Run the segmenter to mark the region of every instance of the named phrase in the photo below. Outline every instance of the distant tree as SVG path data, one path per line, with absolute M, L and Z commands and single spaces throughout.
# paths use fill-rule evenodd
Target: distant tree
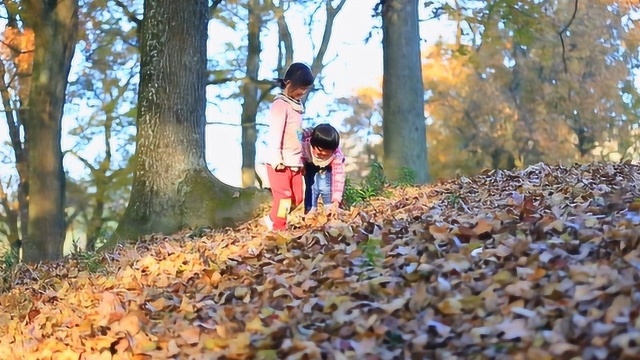
M 538 162 L 567 163 L 578 161 L 637 159 L 639 154 L 638 133 L 640 96 L 634 84 L 640 31 L 633 25 L 632 15 L 638 11 L 638 6 L 611 0 L 568 2 L 552 6 L 548 3 L 530 0 L 518 2 L 512 6 L 505 2 L 491 3 L 461 0 L 456 2 L 457 8 L 448 8 L 448 20 L 454 21 L 458 30 L 454 41 L 440 41 L 428 48 L 423 72 L 425 87 L 428 91 L 427 112 L 431 122 L 429 129 L 429 151 L 432 174 L 438 177 L 450 177 L 457 173 L 472 174 L 487 168 L 515 168 Z
M 0 230 L 6 237 L 11 248 L 18 254 L 23 239 L 27 236 L 28 212 L 28 153 L 25 140 L 25 120 L 27 113 L 25 105 L 28 101 L 34 52 L 34 34 L 32 29 L 21 27 L 18 20 L 18 8 L 6 2 L 3 8 L 7 18 L 7 22 L 3 34 L 4 41 L 0 47 L 0 95 L 2 100 L 3 114 L 8 128 L 9 146 L 11 154 L 7 154 L 7 161 L 15 164 L 15 176 L 11 179 L 13 184 L 6 184 L 6 190 L 0 183 L 0 202 L 5 214 L 0 219 L 7 227 Z
M 350 178 L 357 180 L 363 179 L 370 172 L 372 162 L 381 163 L 383 154 L 382 143 L 382 96 L 380 87 L 369 87 L 357 90 L 355 95 L 344 98 L 340 98 L 336 100 L 338 111 L 346 111 L 347 115 L 344 121 L 341 137 L 341 147 L 347 158 L 347 168 Z
M 70 81 L 67 97 L 70 105 L 79 109 L 90 107 L 93 111 L 73 114 L 76 125 L 69 132 L 75 143 L 65 156 L 79 160 L 85 166 L 86 172 L 76 173 L 67 183 L 67 204 L 69 215 L 67 226 L 79 232 L 77 245 L 93 252 L 99 241 L 109 236 L 124 211 L 129 195 L 133 174 L 132 157 L 135 145 L 135 130 L 136 102 L 139 74 L 138 31 L 142 7 L 142 3 L 128 4 L 119 1 L 117 6 L 108 6 L 107 0 L 83 0 L 80 4 L 80 44 L 78 65 Z
M 62 255 L 65 235 L 64 189 L 65 179 L 62 162 L 61 139 L 61 126 L 66 89 L 78 31 L 78 0 L 59 0 L 54 2 L 42 0 L 27 0 L 20 3 L 24 8 L 21 14 L 25 27 L 33 30 L 35 42 L 34 59 L 28 103 L 23 105 L 28 108 L 25 122 L 26 146 L 28 150 L 29 188 L 28 226 L 23 259 L 28 262 L 59 259 Z
M 136 164 L 131 195 L 128 205 L 115 233 L 102 248 L 109 248 L 121 240 L 134 239 L 141 235 L 153 233 L 173 233 L 184 227 L 219 226 L 234 225 L 237 221 L 251 219 L 258 204 L 262 203 L 269 195 L 265 192 L 258 192 L 256 188 L 239 189 L 224 184 L 212 175 L 205 164 L 205 95 L 207 63 L 206 51 L 207 43 L 208 0 L 178 2 L 171 0 L 147 0 L 144 4 L 144 16 L 142 21 L 140 49 L 141 61 L 140 88 L 138 98 L 136 149 Z
M 420 40 L 418 25 L 418 0 L 385 0 L 380 2 L 382 18 L 383 45 L 383 140 L 385 173 L 392 180 L 398 177 L 402 168 L 406 167 L 415 171 L 415 181 L 420 184 L 429 181 L 426 141 L 426 126 L 424 112 L 424 90 L 422 82 Z
M 242 144 L 242 186 L 254 186 L 257 178 L 255 170 L 255 161 L 257 134 L 256 117 L 259 107 L 261 101 L 272 87 L 268 84 L 259 85 L 258 80 L 258 74 L 260 67 L 260 56 L 262 48 L 260 38 L 261 32 L 264 22 L 263 16 L 266 6 L 262 0 L 249 0 L 247 4 L 248 16 L 248 22 L 246 72 L 247 79 L 242 84 L 241 91 L 243 100 L 241 117 L 242 135 L 241 146 Z

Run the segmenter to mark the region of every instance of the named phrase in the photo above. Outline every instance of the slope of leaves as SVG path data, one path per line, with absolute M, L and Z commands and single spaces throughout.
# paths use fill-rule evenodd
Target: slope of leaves
M 102 271 L 90 271 L 76 259 L 21 270 L 12 290 L 0 297 L 0 358 L 117 359 L 385 359 L 462 358 L 487 359 L 636 358 L 640 349 L 640 321 L 638 309 L 640 195 L 638 189 L 640 167 L 630 164 L 595 164 L 567 167 L 539 164 L 520 171 L 494 170 L 472 178 L 462 177 L 428 187 L 395 189 L 391 199 L 379 199 L 328 222 L 302 226 L 288 234 L 268 235 L 257 224 L 247 224 L 236 230 L 154 237 L 102 256 Z

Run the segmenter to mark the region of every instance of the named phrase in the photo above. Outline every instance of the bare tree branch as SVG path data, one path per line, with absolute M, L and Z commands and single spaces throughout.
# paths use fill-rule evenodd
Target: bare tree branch
M 275 80 L 261 79 L 253 79 L 249 77 L 228 77 L 216 79 L 211 72 L 207 80 L 207 85 L 218 85 L 236 81 L 250 81 L 257 85 L 262 86 L 275 86 L 276 83 Z
M 569 28 L 574 20 L 576 16 L 578 8 L 578 0 L 574 0 L 574 8 L 573 13 L 570 19 L 566 25 L 558 32 L 560 39 L 562 47 L 562 59 L 564 68 L 564 72 L 567 73 L 568 69 L 566 57 L 566 48 L 563 35 Z
M 293 61 L 294 52 L 292 35 L 287 23 L 285 16 L 286 7 L 284 1 L 281 1 L 279 5 L 274 8 L 274 12 L 278 26 L 278 56 L 277 71 L 279 76 L 283 76 L 285 70 Z
M 319 74 L 324 67 L 323 60 L 324 62 L 324 57 L 328 48 L 332 33 L 333 24 L 337 15 L 345 4 L 346 0 L 340 0 L 337 6 L 333 7 L 331 0 L 326 0 L 326 21 L 322 40 L 316 56 L 315 56 L 311 67 L 314 74 Z
M 70 214 L 66 219 L 66 223 L 65 221 L 66 226 L 66 230 L 68 231 L 70 227 L 75 220 L 85 209 L 84 205 L 79 207 L 75 208 L 72 214 Z
M 121 0 L 114 0 L 114 1 L 118 7 L 120 7 L 129 20 L 136 24 L 137 28 L 136 31 L 138 32 L 140 31 L 141 23 L 141 19 L 136 16 Z
M 206 125 L 219 125 L 232 126 L 236 126 L 249 127 L 254 125 L 257 126 L 270 126 L 267 124 L 254 122 L 250 123 L 240 124 L 236 124 L 221 122 L 207 122 Z
M 97 171 L 97 168 L 96 168 L 86 159 L 75 152 L 73 151 L 67 151 L 66 153 L 73 155 L 79 160 L 86 166 L 89 168 L 91 172 L 93 172 Z
M 261 93 L 259 98 L 257 102 L 262 103 L 271 92 L 274 89 L 278 87 L 278 85 L 273 82 L 269 85 L 269 86 L 264 89 L 261 89 Z
M 209 19 L 213 18 L 214 14 L 218 7 L 222 2 L 224 0 L 213 0 L 212 4 L 209 7 L 208 13 L 208 17 Z

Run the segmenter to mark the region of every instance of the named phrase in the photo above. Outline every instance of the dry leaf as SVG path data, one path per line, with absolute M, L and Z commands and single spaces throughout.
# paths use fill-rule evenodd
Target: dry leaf
M 80 258 L 31 266 L 23 263 L 17 268 L 12 287 L 0 295 L 4 315 L 0 317 L 0 358 L 96 358 L 149 359 L 217 357 L 231 359 L 380 359 L 467 358 L 472 354 L 481 358 L 542 360 L 568 358 L 601 359 L 639 357 L 640 315 L 634 305 L 640 294 L 636 283 L 640 264 L 637 187 L 640 177 L 640 167 L 632 164 L 591 164 L 567 167 L 538 164 L 516 171 L 492 170 L 473 177 L 461 177 L 419 187 L 389 188 L 390 195 L 337 214 L 330 222 L 315 218 L 315 223 L 291 222 L 298 229 L 267 235 L 257 220 L 231 229 L 218 229 L 192 239 L 187 231 L 171 235 L 149 235 L 136 244 L 123 246 L 94 260 L 105 268 L 94 273 L 82 268 Z

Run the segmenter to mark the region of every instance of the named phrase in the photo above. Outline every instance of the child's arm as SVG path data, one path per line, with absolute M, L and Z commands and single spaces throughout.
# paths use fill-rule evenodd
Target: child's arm
M 303 161 L 310 162 L 312 158 L 310 152 L 311 152 L 310 145 L 310 137 L 313 130 L 309 128 L 305 129 L 303 129 L 302 134 L 302 139 L 301 143 L 302 147 L 302 157 Z
M 282 152 L 283 140 L 287 114 L 287 104 L 283 101 L 276 100 L 272 105 L 269 117 L 269 123 L 270 125 L 268 134 L 267 143 L 270 148 L 267 163 L 274 167 L 284 163 Z
M 302 131 L 302 138 L 308 140 L 309 140 L 313 131 L 313 128 L 304 128 Z
M 338 148 L 334 154 L 335 158 L 331 164 L 332 168 L 332 203 L 341 203 L 342 201 L 346 178 L 345 163 L 344 165 L 345 160 L 344 156 L 339 148 Z

